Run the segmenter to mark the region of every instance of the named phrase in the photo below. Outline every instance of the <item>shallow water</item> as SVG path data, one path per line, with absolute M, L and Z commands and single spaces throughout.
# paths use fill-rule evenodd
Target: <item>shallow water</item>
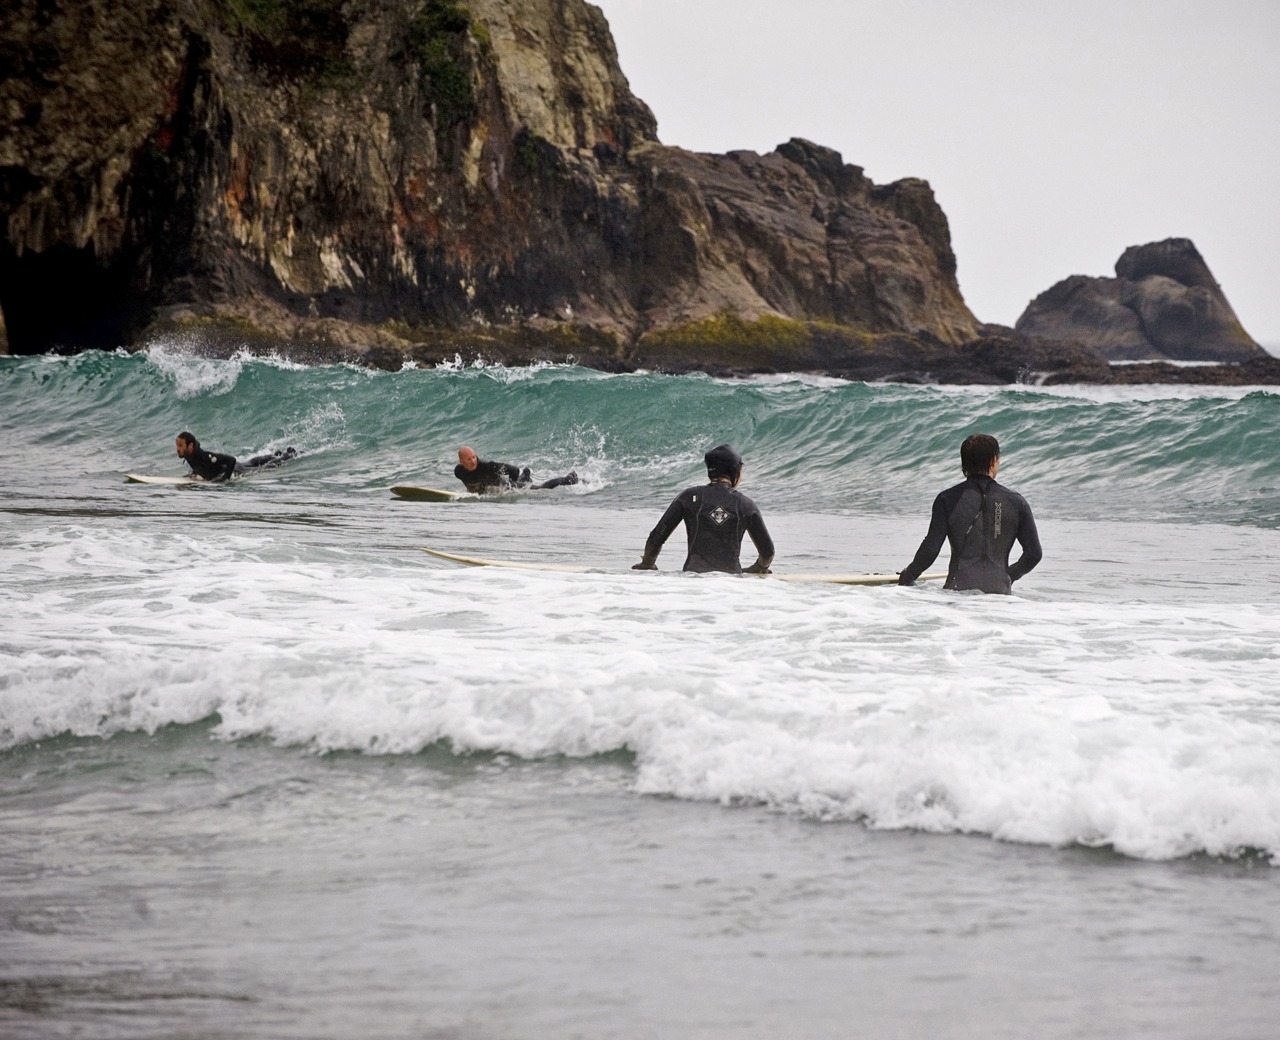
M 1255 860 L 1146 862 L 1099 850 L 1050 848 L 827 824 L 757 809 L 636 796 L 628 756 L 525 762 L 498 754 L 460 758 L 436 747 L 415 756 L 315 756 L 252 742 L 226 743 L 201 726 L 119 736 L 99 746 L 69 739 L 11 754 L 4 764 L 6 1036 L 406 1037 L 1137 1036 L 1267 1036 L 1280 998 L 1273 960 L 1280 900 L 1272 868 Z
M 1162 389 L 947 390 L 780 378 L 743 383 L 558 369 L 380 373 L 193 358 L 176 351 L 0 361 L 0 574 L 0 819 L 0 1030 L 11 1036 L 876 1037 L 1262 1037 L 1280 1009 L 1274 970 L 1280 926 L 1280 680 L 1278 396 L 1262 391 Z M 669 498 L 696 478 L 701 450 L 731 439 L 749 460 L 746 481 L 779 547 L 778 571 L 898 570 L 915 552 L 934 492 L 955 480 L 954 444 L 981 427 L 1005 444 L 1003 478 L 1035 507 L 1047 558 L 1008 598 L 680 575 L 678 532 L 653 576 L 627 570 Z M 577 467 L 585 484 L 503 500 L 434 505 L 391 499 L 391 483 L 447 485 L 459 441 L 549 474 Z M 238 455 L 295 443 L 303 459 L 226 487 L 153 488 L 122 483 L 124 471 L 180 472 L 170 444 L 182 427 Z M 601 572 L 573 575 L 457 568 L 419 553 L 421 544 L 476 555 L 589 562 Z

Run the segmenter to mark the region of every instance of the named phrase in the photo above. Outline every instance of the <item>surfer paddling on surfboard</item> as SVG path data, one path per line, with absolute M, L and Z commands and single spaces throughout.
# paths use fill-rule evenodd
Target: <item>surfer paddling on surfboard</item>
M 519 468 L 512 464 L 480 459 L 472 448 L 465 445 L 458 450 L 459 464 L 455 467 L 454 474 L 472 494 L 500 493 L 512 489 L 548 489 L 564 485 L 578 484 L 579 478 L 574 470 L 564 476 L 552 478 L 542 483 L 534 483 L 529 467 Z
M 184 431 L 177 435 L 175 442 L 177 453 L 190 467 L 194 475 L 206 481 L 225 481 L 250 469 L 273 468 L 298 455 L 297 450 L 293 447 L 256 456 L 243 463 L 238 462 L 234 456 L 213 452 L 203 448 L 192 433 Z
M 1033 569 L 1042 560 L 1042 550 L 1032 512 L 1024 497 L 994 481 L 1000 465 L 1000 447 L 995 437 L 978 433 L 966 438 L 961 447 L 961 461 L 966 480 L 940 493 L 934 501 L 930 527 L 911 564 L 900 573 L 899 585 L 911 585 L 936 558 L 945 539 L 950 541 L 951 555 L 945 589 L 1010 594 L 1012 583 Z M 1022 546 L 1022 556 L 1010 566 L 1009 557 L 1015 539 Z
M 636 570 L 656 570 L 656 560 L 665 542 L 681 521 L 685 524 L 688 542 L 688 554 L 683 566 L 684 571 L 768 574 L 774 557 L 774 545 L 758 509 L 752 501 L 736 489 L 742 478 L 743 459 L 730 445 L 722 444 L 710 449 L 704 456 L 710 483 L 685 489 L 673 501 L 648 537 L 641 562 L 632 567 Z M 739 564 L 743 534 L 749 534 L 758 552 L 758 560 L 745 569 Z

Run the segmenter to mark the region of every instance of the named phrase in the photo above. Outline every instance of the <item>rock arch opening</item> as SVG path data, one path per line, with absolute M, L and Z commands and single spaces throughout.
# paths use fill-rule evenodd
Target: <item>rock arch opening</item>
M 80 249 L 58 245 L 39 253 L 27 251 L 19 255 L 7 244 L 0 249 L 0 302 L 9 353 L 26 355 L 51 352 L 72 353 L 87 349 L 114 349 L 125 343 L 128 323 L 128 265 L 102 265 L 91 246 Z

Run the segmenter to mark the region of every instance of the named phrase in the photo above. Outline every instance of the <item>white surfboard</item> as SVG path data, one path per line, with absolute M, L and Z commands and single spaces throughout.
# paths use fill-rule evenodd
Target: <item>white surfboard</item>
M 602 568 L 573 564 L 527 561 L 509 561 L 472 557 L 423 547 L 422 551 L 438 558 L 470 566 L 484 566 L 535 571 L 546 571 L 564 573 L 578 573 L 603 572 Z M 782 573 L 762 576 L 793 582 L 870 586 L 896 584 L 899 579 L 897 573 L 827 574 Z M 946 578 L 946 572 L 930 572 L 921 575 L 918 580 L 937 580 Z
M 793 582 L 867 586 L 896 585 L 900 576 L 896 573 L 878 573 L 775 573 L 768 576 L 779 580 Z M 946 572 L 928 572 L 921 574 L 917 581 L 940 580 L 947 578 Z
M 602 569 L 584 565 L 548 562 L 526 561 L 510 561 L 479 558 L 450 553 L 423 547 L 422 551 L 441 559 L 472 566 L 483 566 L 535 571 L 549 571 L 563 573 L 579 573 L 600 572 Z
M 452 502 L 464 497 L 465 493 L 419 486 L 406 486 L 402 485 L 389 488 L 392 494 L 402 499 L 413 501 L 440 502 Z
M 203 479 L 193 475 L 177 476 L 146 475 L 129 473 L 126 476 L 126 482 L 155 485 L 174 485 L 197 484 L 206 483 Z

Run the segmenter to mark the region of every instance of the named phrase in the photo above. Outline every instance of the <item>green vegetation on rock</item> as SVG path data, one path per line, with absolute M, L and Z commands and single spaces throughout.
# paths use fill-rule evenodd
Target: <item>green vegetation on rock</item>
M 770 314 L 750 321 L 726 310 L 706 318 L 652 331 L 639 338 L 630 360 L 637 365 L 675 371 L 700 370 L 716 373 L 739 373 L 782 371 L 824 371 L 836 374 L 850 374 L 855 378 L 875 378 L 915 363 L 925 367 L 940 351 L 914 337 L 896 333 L 872 333 L 859 327 L 828 322 L 792 320 Z
M 435 106 L 438 129 L 448 129 L 466 119 L 473 112 L 475 101 L 465 49 L 467 34 L 472 27 L 471 14 L 464 5 L 443 0 L 428 0 L 418 14 L 411 19 L 406 38 L 407 53 L 417 60 L 425 81 L 428 95 Z M 482 45 L 488 40 L 487 31 L 480 41 Z
M 545 177 L 561 168 L 561 159 L 559 150 L 545 138 L 523 127 L 516 136 L 514 146 L 515 169 L 517 173 L 539 178 Z
M 813 334 L 809 324 L 767 314 L 751 322 L 724 310 L 707 318 L 647 333 L 640 341 L 639 348 L 643 355 L 681 357 L 692 361 L 744 368 L 771 367 L 806 354 L 812 349 Z
M 383 323 L 382 328 L 389 334 L 405 342 L 407 352 L 417 360 L 433 363 L 457 353 L 469 359 L 481 358 L 515 364 L 543 361 L 563 362 L 571 358 L 590 365 L 591 359 L 614 358 L 621 347 L 614 333 L 587 325 L 563 322 L 446 329 L 393 320 Z
M 350 27 L 342 0 L 221 0 L 229 30 L 247 39 L 250 58 L 259 66 L 280 76 L 299 80 L 312 87 L 338 87 L 350 82 L 355 72 L 346 48 Z

